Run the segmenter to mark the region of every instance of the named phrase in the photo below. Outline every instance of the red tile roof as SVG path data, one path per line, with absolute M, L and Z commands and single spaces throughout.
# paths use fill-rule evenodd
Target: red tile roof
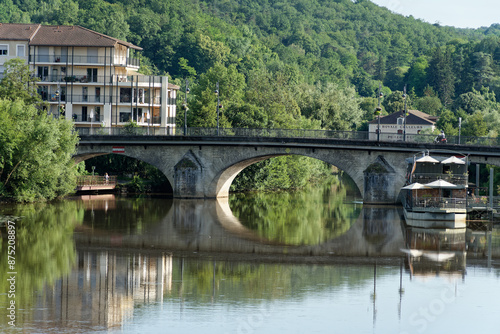
M 30 45 L 41 46 L 64 46 L 87 47 L 113 47 L 118 44 L 141 51 L 143 49 L 132 44 L 79 26 L 54 26 L 35 24 L 18 24 L 0 23 L 0 40 L 30 40 Z
M 40 46 L 65 46 L 88 47 L 114 47 L 117 43 L 134 49 L 141 50 L 143 49 L 132 44 L 79 26 L 46 26 L 42 25 L 32 40 L 30 44 Z
M 0 40 L 25 40 L 29 41 L 40 27 L 40 24 L 10 24 L 0 23 Z

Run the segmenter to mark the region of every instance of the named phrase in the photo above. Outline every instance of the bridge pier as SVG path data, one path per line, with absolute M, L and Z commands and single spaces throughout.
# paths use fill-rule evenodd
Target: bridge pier
M 374 162 L 368 166 L 364 172 L 364 187 L 363 202 L 366 204 L 392 204 L 398 202 L 398 195 L 401 188 L 402 187 L 401 180 L 398 176 L 395 170 L 386 160 L 383 156 L 378 156 Z

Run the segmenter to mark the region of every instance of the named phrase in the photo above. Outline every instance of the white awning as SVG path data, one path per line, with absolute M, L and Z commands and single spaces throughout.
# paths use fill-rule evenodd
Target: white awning
M 431 189 L 431 187 L 424 185 L 420 183 L 416 182 L 417 183 L 413 183 L 402 188 L 403 189 L 411 190 L 422 189 Z
M 458 188 L 460 187 L 456 185 L 441 179 L 440 179 L 427 184 L 425 184 L 425 185 L 431 188 L 454 189 Z
M 439 160 L 436 159 L 430 156 L 426 155 L 416 160 L 416 162 L 421 163 L 427 162 L 428 163 L 439 163 Z
M 462 159 L 455 157 L 457 156 L 453 156 L 451 157 L 446 159 L 440 162 L 443 164 L 465 164 L 465 161 Z

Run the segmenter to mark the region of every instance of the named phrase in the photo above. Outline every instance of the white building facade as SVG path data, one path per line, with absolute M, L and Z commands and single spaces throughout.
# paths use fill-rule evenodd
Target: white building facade
M 405 135 L 407 136 L 418 135 L 424 130 L 434 131 L 436 127 L 436 122 L 438 117 L 429 115 L 417 110 L 408 110 L 405 118 L 404 112 L 400 111 L 389 115 L 380 117 L 380 127 L 378 118 L 369 122 L 369 140 L 377 140 L 377 134 L 380 128 L 381 140 L 388 140 L 401 141 Z

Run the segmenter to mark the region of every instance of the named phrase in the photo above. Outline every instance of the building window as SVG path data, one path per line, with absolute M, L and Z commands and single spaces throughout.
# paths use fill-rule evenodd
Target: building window
M 82 106 L 82 117 L 81 121 L 85 121 L 84 122 L 88 121 L 88 111 L 87 106 Z
M 87 82 L 98 82 L 98 69 L 96 68 L 87 68 Z
M 133 119 L 137 122 L 146 122 L 143 119 L 143 109 L 141 108 L 133 108 L 132 115 Z
M 48 78 L 48 66 L 38 66 L 37 74 L 41 81 L 46 81 Z
M 17 45 L 17 57 L 25 57 L 25 45 Z
M 131 118 L 131 113 L 129 112 L 120 112 L 120 122 L 128 122 Z
M 120 102 L 125 103 L 131 102 L 131 96 L 132 92 L 131 88 L 120 88 Z
M 7 56 L 8 54 L 8 45 L 0 45 L 0 56 Z
M 404 123 L 404 118 L 403 117 L 399 117 L 397 120 L 397 124 L 399 125 L 403 125 Z
M 38 86 L 38 92 L 40 96 L 43 101 L 47 101 L 48 99 L 48 86 Z
M 88 87 L 82 87 L 82 102 L 88 102 Z

